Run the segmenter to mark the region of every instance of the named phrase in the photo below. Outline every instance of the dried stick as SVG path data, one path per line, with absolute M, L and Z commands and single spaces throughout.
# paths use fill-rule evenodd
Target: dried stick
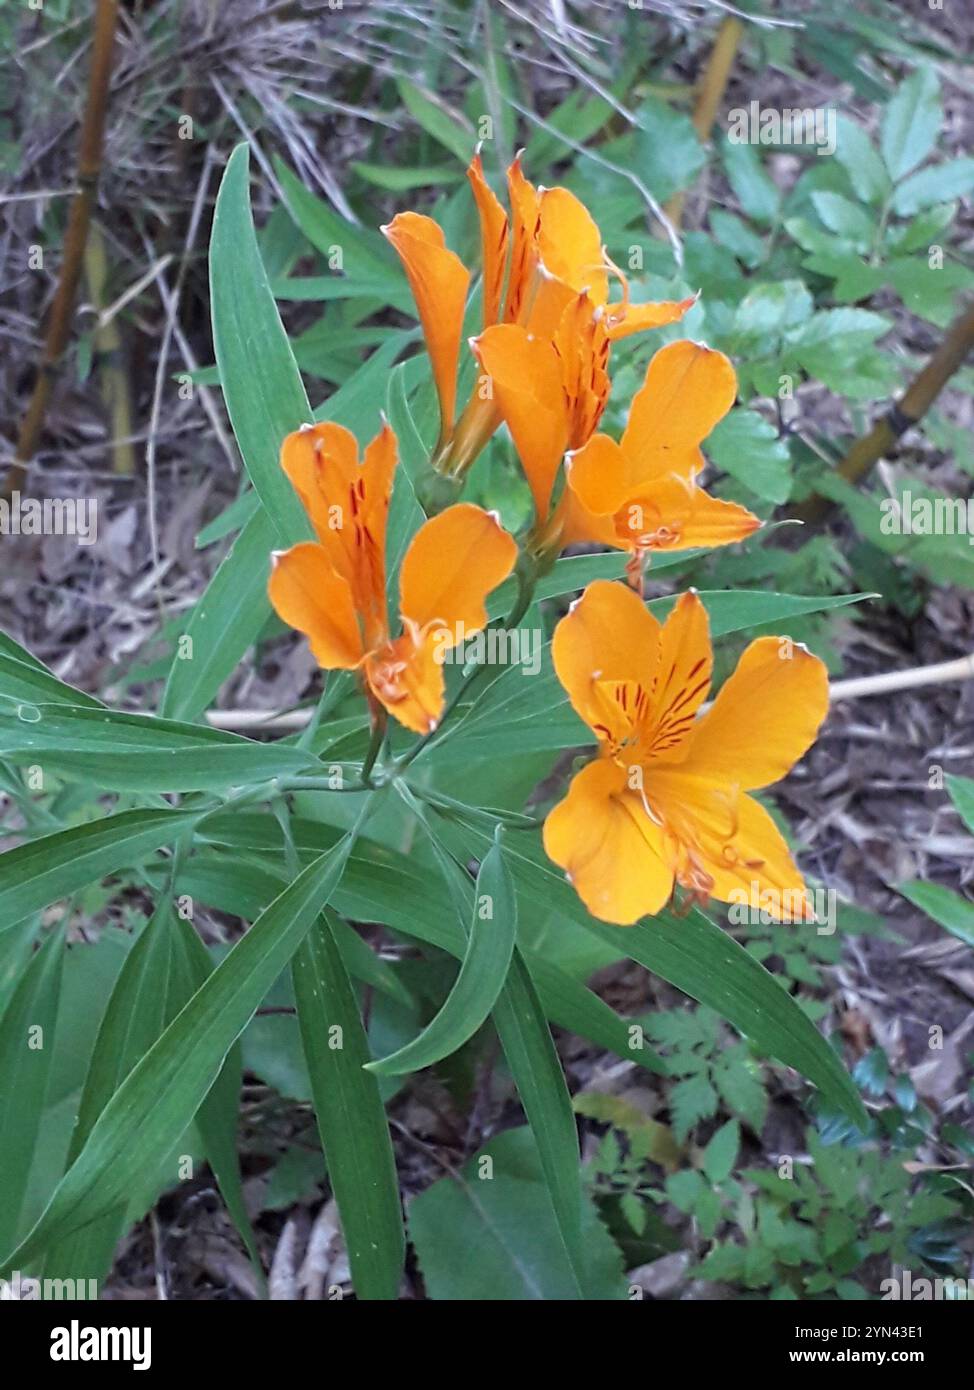
M 835 470 L 839 476 L 853 485 L 863 479 L 877 462 L 891 452 L 902 435 L 921 420 L 950 378 L 960 367 L 974 346 L 974 302 L 953 321 L 940 345 L 900 399 L 873 426 L 869 432 L 854 443 Z M 807 522 L 820 520 L 832 504 L 830 500 L 814 495 L 793 508 L 789 516 Z
M 8 473 L 4 494 L 7 498 L 26 483 L 27 468 L 37 449 L 60 361 L 68 342 L 77 287 L 82 270 L 89 224 L 101 168 L 104 132 L 118 5 L 116 0 L 98 0 L 87 98 L 81 129 L 78 159 L 77 192 L 71 204 L 59 282 L 47 325 L 44 345 L 31 398 L 21 426 L 13 462 Z

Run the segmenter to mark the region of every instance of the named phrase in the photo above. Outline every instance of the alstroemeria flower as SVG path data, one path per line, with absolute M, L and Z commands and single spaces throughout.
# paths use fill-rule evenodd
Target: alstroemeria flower
M 661 348 L 650 361 L 643 385 L 633 399 L 624 433 L 618 443 L 605 434 L 595 434 L 567 460 L 567 487 L 569 495 L 561 543 L 590 539 L 632 552 L 636 565 L 645 553 L 656 550 L 716 547 L 743 540 L 762 524 L 759 519 L 743 506 L 711 497 L 696 481 L 706 462 L 699 445 L 733 405 L 737 391 L 736 374 L 728 357 L 701 344 L 684 339 Z
M 276 554 L 269 584 L 270 601 L 283 621 L 308 636 L 312 652 L 322 668 L 360 670 L 369 696 L 408 728 L 425 735 L 437 726 L 444 704 L 443 652 L 487 626 L 485 597 L 512 572 L 518 547 L 491 513 L 471 504 L 456 504 L 422 525 L 412 539 L 403 560 L 399 578 L 401 634 L 391 636 L 386 598 L 386 525 L 398 453 L 395 435 L 385 422 L 359 463 L 357 440 L 347 429 L 332 422 L 306 426 L 285 438 L 280 462 L 306 509 L 317 538 Z
M 500 323 L 522 325 L 535 336 L 554 337 L 566 310 L 584 291 L 593 312 L 598 312 L 607 341 L 680 320 L 696 299 L 631 305 L 626 279 L 607 257 L 597 225 L 580 201 L 565 188 L 538 189 L 523 176 L 519 155 L 507 171 L 511 218 L 486 182 L 478 151 L 467 170 L 480 220 L 483 273 L 483 328 Z M 442 229 L 428 216 L 405 211 L 381 229 L 400 256 L 413 294 L 431 361 L 440 408 L 440 435 L 436 450 L 437 466 L 458 476 L 470 465 L 501 421 L 493 400 L 483 397 L 476 387 L 459 421 L 456 417 L 456 384 L 469 272 L 446 245 Z M 609 303 L 609 282 L 614 275 L 624 287 L 621 300 Z
M 632 551 L 635 574 L 645 554 L 654 550 L 719 546 L 742 540 L 761 525 L 759 519 L 743 507 L 711 497 L 696 481 L 706 462 L 698 446 L 735 402 L 737 376 L 725 355 L 685 339 L 665 346 L 651 359 L 643 385 L 634 397 L 621 443 L 595 431 L 605 407 L 609 385 L 605 369 L 608 345 L 601 318 L 589 318 L 580 298 L 567 310 L 552 342 L 532 335 L 518 324 L 490 327 L 473 342 L 475 354 L 492 381 L 495 399 L 507 424 L 532 491 L 536 510 L 534 548 L 548 550 L 587 540 Z M 559 469 L 565 455 L 567 484 L 553 512 L 552 501 Z
M 707 613 L 695 592 L 683 594 L 662 626 L 632 590 L 620 583 L 596 581 L 555 629 L 552 648 L 555 670 L 576 711 L 598 738 L 600 754 L 574 777 L 566 798 L 551 811 L 543 828 L 546 853 L 566 874 L 592 916 L 625 926 L 661 910 L 679 883 L 694 899 L 752 903 L 784 921 L 813 919 L 801 875 L 770 815 L 748 792 L 781 779 L 812 744 L 828 709 L 828 679 L 823 663 L 801 646 L 770 636 L 752 641 L 708 712 L 696 718 L 711 686 L 712 656 Z

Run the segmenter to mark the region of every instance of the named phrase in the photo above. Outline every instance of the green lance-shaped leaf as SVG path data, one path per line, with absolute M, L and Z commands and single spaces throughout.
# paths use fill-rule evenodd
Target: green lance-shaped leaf
M 311 409 L 271 291 L 260 254 L 250 206 L 248 146 L 240 144 L 230 156 L 217 197 L 210 248 L 210 279 L 214 349 L 231 423 L 249 476 L 282 543 L 289 544 L 310 537 L 310 529 L 300 502 L 279 464 L 280 446 L 285 435 L 311 419 Z
M 199 818 L 199 813 L 162 809 L 125 811 L 88 824 L 53 833 L 28 842 L 0 856 L 0 930 L 10 927 L 27 915 L 107 875 L 137 864 L 162 845 L 170 844 Z
M 562 913 L 614 947 L 621 945 L 630 958 L 720 1014 L 763 1052 L 795 1068 L 820 1088 L 827 1101 L 865 1130 L 869 1121 L 856 1088 L 838 1055 L 787 991 L 745 948 L 696 909 L 680 920 L 665 912 L 622 930 L 591 918 L 569 884 L 548 861 L 536 837 L 523 834 L 508 846 L 508 860 L 522 902 Z M 465 829 L 459 836 L 451 826 L 446 833 L 452 845 L 461 845 L 465 854 L 482 852 L 486 837 L 476 828 Z
M 397 1295 L 403 1267 L 405 1241 L 394 1157 L 387 1122 L 377 1081 L 364 1070 L 370 1056 L 368 1041 L 336 939 L 334 917 L 326 912 L 303 942 L 292 963 L 292 976 L 303 1048 L 311 1082 L 315 1110 L 330 1181 L 339 1208 L 355 1290 L 360 1299 L 393 1300 Z
M 352 832 L 330 850 L 316 859 L 281 893 L 233 948 L 125 1079 L 95 1123 L 77 1159 L 68 1170 L 38 1222 L 16 1251 L 0 1264 L 27 1268 L 55 1241 L 117 1207 L 192 1120 L 219 1073 L 225 1057 L 329 899 L 341 877 L 352 842 Z
M 470 1038 L 488 1017 L 504 985 L 513 953 L 517 930 L 517 903 L 512 879 L 506 865 L 498 837 L 484 859 L 478 874 L 472 918 L 465 953 L 458 976 L 443 1006 L 423 1032 L 399 1050 L 383 1059 L 370 1063 L 367 1069 L 379 1075 L 400 1075 L 429 1066 L 454 1052 Z
M 0 1225 L 0 1249 L 6 1249 L 16 1238 L 33 1162 L 50 1073 L 64 953 L 64 931 L 57 930 L 33 956 L 14 991 L 0 1021 Z
M 170 930 L 171 904 L 164 898 L 126 956 L 98 1030 L 66 1159 L 69 1168 L 80 1154 L 96 1120 L 126 1076 L 157 1039 L 164 1029 L 170 977 L 171 937 Z M 114 1250 L 125 1229 L 127 1201 L 55 1244 L 45 1259 L 45 1272 L 50 1277 L 103 1282 L 110 1268 Z
M 237 1144 L 237 1135 L 242 1069 L 240 1044 L 236 1041 L 228 1052 L 216 1080 L 203 1100 L 195 1117 L 206 1155 L 233 1223 L 246 1248 L 258 1279 L 263 1282 L 263 1270 L 254 1233 L 244 1198 Z M 172 958 L 167 1016 L 173 1018 L 214 971 L 213 960 L 188 918 L 171 912 Z
M 515 950 L 506 982 L 493 1011 L 493 1019 L 526 1116 L 536 1141 L 550 1199 L 581 1297 L 586 1280 L 586 1264 L 581 1235 L 582 1194 L 580 1160 L 576 1125 L 568 1088 L 537 992 L 522 956 Z
M 58 775 L 79 778 L 108 790 L 157 791 L 162 792 L 215 790 L 308 771 L 320 765 L 310 754 L 285 743 L 262 743 L 234 734 L 148 715 L 52 704 L 32 706 L 35 717 L 27 721 L 0 708 L 0 751 L 13 763 L 37 762 Z

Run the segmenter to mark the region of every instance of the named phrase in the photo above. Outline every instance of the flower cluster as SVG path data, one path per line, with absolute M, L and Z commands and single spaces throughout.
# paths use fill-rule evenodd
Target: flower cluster
M 694 901 L 772 890 L 805 913 L 802 878 L 770 816 L 749 793 L 781 778 L 813 742 L 829 701 L 825 668 L 803 648 L 769 636 L 751 643 L 708 712 L 700 712 L 710 687 L 712 658 L 706 609 L 693 591 L 681 596 L 662 626 L 642 603 L 642 573 L 651 552 L 726 545 L 747 538 L 761 523 L 746 508 L 712 497 L 701 485 L 702 443 L 736 400 L 736 375 L 726 356 L 685 338 L 662 347 L 652 358 L 619 440 L 599 429 L 609 395 L 611 344 L 621 337 L 680 321 L 696 299 L 635 305 L 588 209 L 566 188 L 534 188 L 515 159 L 507 174 L 510 216 L 489 186 L 478 154 L 467 169 L 481 229 L 483 327 L 468 343 L 482 375 L 458 414 L 457 390 L 471 273 L 449 248 L 437 222 L 417 212 L 400 212 L 383 231 L 401 259 L 422 325 L 439 404 L 440 426 L 431 467 L 458 484 L 501 423 L 506 424 L 532 494 L 535 516 L 519 547 L 493 514 L 461 501 L 430 517 L 414 535 L 399 569 L 398 632 L 390 626 L 384 549 L 398 443 L 386 422 L 360 459 L 355 437 L 337 424 L 307 425 L 284 440 L 281 463 L 309 515 L 316 537 L 274 557 L 270 598 L 282 620 L 306 634 L 322 668 L 358 670 L 376 724 L 387 715 L 425 737 L 436 730 L 445 708 L 444 650 L 487 626 L 486 598 L 514 569 L 534 577 L 569 544 L 594 543 L 628 552 L 628 582 L 593 582 L 556 628 L 551 652 L 557 677 L 598 743 L 598 756 L 578 773 L 544 825 L 544 845 L 595 917 L 623 925 L 659 911 L 679 887 Z

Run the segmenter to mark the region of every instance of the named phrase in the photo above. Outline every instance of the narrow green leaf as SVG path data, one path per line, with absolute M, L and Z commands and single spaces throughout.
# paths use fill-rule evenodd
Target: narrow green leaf
M 311 410 L 294 357 L 272 296 L 256 238 L 250 206 L 248 145 L 240 144 L 230 156 L 217 197 L 210 248 L 210 279 L 214 348 L 230 420 L 246 469 L 282 543 L 291 544 L 311 536 L 302 505 L 279 465 L 280 444 L 286 435 L 311 419 Z
M 100 701 L 62 682 L 26 651 L 4 634 L 0 632 L 0 701 L 11 701 L 28 706 L 25 715 L 30 718 L 30 705 L 56 702 L 100 708 Z
M 236 1041 L 228 1052 L 216 1080 L 203 1100 L 195 1117 L 206 1155 L 233 1223 L 249 1255 L 258 1280 L 263 1284 L 264 1276 L 256 1239 L 245 1202 L 238 1154 L 237 1136 L 242 1070 L 240 1044 Z M 171 918 L 173 966 L 170 985 L 168 1015 L 173 1018 L 214 972 L 213 960 L 190 921 L 175 913 Z
M 500 843 L 496 840 L 480 865 L 475 892 L 474 906 L 466 950 L 458 976 L 443 1006 L 422 1033 L 395 1053 L 369 1064 L 367 1069 L 379 1075 L 400 1075 L 429 1066 L 456 1051 L 478 1030 L 490 1013 L 504 984 L 514 948 L 517 930 L 517 902 L 512 881 L 504 860 Z
M 215 573 L 204 594 L 193 609 L 171 667 L 161 705 L 162 716 L 193 721 L 209 706 L 219 689 L 257 637 L 272 611 L 267 596 L 270 554 L 275 544 L 275 530 L 263 507 L 251 517 Z
M 362 1299 L 395 1300 L 403 1269 L 405 1243 L 394 1154 L 377 1081 L 364 1070 L 371 1053 L 356 1001 L 338 949 L 330 914 L 325 913 L 304 940 L 292 963 L 292 975 L 303 1047 L 312 1086 L 316 1115 L 330 1180 L 341 1217 L 355 1291 Z
M 493 1019 L 526 1116 L 534 1136 L 552 1205 L 580 1294 L 585 1282 L 585 1262 L 581 1236 L 582 1187 L 577 1131 L 569 1093 L 561 1065 L 527 966 L 519 952 L 515 950 L 506 982 L 493 1011 Z
M 0 1023 L 0 1165 L 2 1176 L 2 1198 L 0 1202 L 0 1249 L 7 1249 L 16 1239 L 32 1167 L 50 1075 L 64 954 L 64 930 L 59 929 L 36 951 L 12 995 Z
M 916 880 L 898 885 L 897 891 L 937 923 L 969 946 L 974 946 L 974 903 L 943 885 Z
M 171 843 L 199 819 L 199 813 L 166 809 L 124 811 L 93 822 L 53 833 L 28 842 L 0 856 L 0 930 L 13 925 L 32 912 L 107 875 L 138 864 L 156 849 Z
M 455 155 L 465 167 L 474 152 L 475 137 L 459 114 L 448 108 L 441 99 L 405 78 L 400 78 L 397 84 L 404 106 L 420 127 L 441 145 Z
M 87 1072 L 67 1156 L 67 1167 L 77 1159 L 98 1117 L 130 1070 L 157 1039 L 164 1028 L 169 987 L 171 942 L 169 918 L 172 910 L 168 898 L 163 899 L 125 958 L 100 1025 Z M 94 1280 L 99 1286 L 107 1277 L 116 1245 L 125 1231 L 126 1203 L 56 1243 L 45 1260 L 45 1272 L 50 1277 Z
M 974 833 L 974 779 L 961 776 L 948 774 L 946 781 L 947 790 L 951 800 L 968 830 Z
M 615 949 L 621 945 L 630 958 L 720 1014 L 763 1052 L 795 1068 L 821 1089 L 826 1099 L 864 1129 L 869 1122 L 857 1090 L 838 1055 L 787 991 L 746 949 L 696 909 L 680 919 L 667 912 L 624 929 L 603 924 L 590 917 L 563 875 L 548 862 L 537 837 L 521 834 L 507 846 L 508 861 L 523 905 L 533 904 L 546 912 L 557 911 L 591 931 Z M 459 834 L 448 827 L 445 837 L 462 845 L 466 854 L 481 854 L 488 837 L 472 828 Z
M 352 841 L 351 833 L 310 864 L 268 908 L 232 949 L 127 1077 L 97 1119 L 79 1156 L 68 1170 L 35 1227 L 11 1256 L 0 1260 L 0 1267 L 29 1267 L 55 1241 L 117 1207 L 192 1120 L 219 1073 L 227 1053 L 333 893 L 343 871 Z
M 39 705 L 31 708 L 36 717 L 27 722 L 0 709 L 0 751 L 14 763 L 42 762 L 45 768 L 59 775 L 80 778 L 104 789 L 167 792 L 219 789 L 307 771 L 320 764 L 310 754 L 285 743 L 263 743 L 206 727 L 139 714 L 61 705 Z

